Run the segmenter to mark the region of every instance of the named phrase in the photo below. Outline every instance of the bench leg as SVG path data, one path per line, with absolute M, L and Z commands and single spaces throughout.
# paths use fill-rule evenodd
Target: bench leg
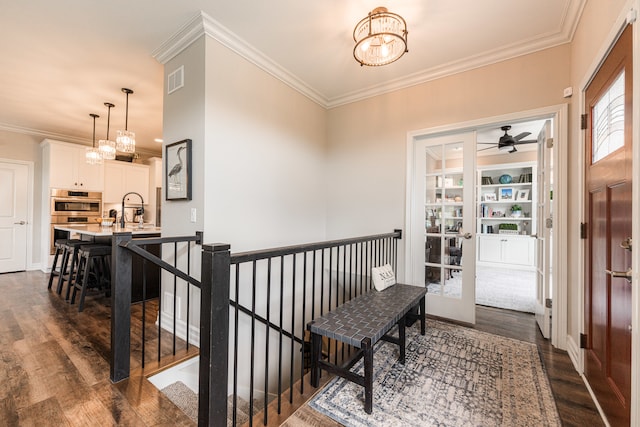
M 319 387 L 320 373 L 319 361 L 321 357 L 321 350 L 322 339 L 321 335 L 316 334 L 312 333 L 311 336 L 311 385 L 314 387 Z
M 398 360 L 401 364 L 405 364 L 405 355 L 406 333 L 406 316 L 403 316 L 398 322 L 399 342 L 400 352 L 400 356 Z
M 423 296 L 420 301 L 420 317 L 421 335 L 425 335 L 425 297 Z
M 370 340 L 368 338 L 362 341 L 362 348 L 364 355 L 364 377 L 365 399 L 365 411 L 368 415 L 372 413 L 373 389 L 373 347 Z

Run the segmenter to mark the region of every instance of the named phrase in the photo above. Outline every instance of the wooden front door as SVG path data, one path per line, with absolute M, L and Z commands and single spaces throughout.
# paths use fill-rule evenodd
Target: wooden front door
M 627 426 L 630 421 L 631 373 L 631 284 L 623 274 L 631 269 L 631 253 L 632 199 L 632 31 L 629 25 L 622 34 L 587 88 L 585 95 L 587 113 L 586 162 L 586 188 L 587 240 L 585 256 L 585 317 L 586 355 L 585 376 L 612 426 Z

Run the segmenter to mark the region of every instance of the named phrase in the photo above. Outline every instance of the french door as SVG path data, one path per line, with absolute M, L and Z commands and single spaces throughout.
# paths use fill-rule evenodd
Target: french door
M 536 214 L 537 220 L 536 235 L 536 309 L 535 317 L 542 334 L 547 340 L 551 336 L 551 304 L 547 304 L 551 299 L 552 292 L 551 273 L 552 268 L 551 261 L 552 224 L 553 182 L 552 176 L 553 168 L 551 150 L 547 143 L 551 135 L 551 122 L 547 120 L 539 134 L 537 140 L 538 165 L 537 170 L 537 187 Z
M 475 220 L 474 197 L 476 161 L 475 132 L 433 137 L 414 143 L 413 188 L 411 222 L 412 284 L 424 284 L 428 290 L 426 297 L 426 310 L 428 314 L 472 324 L 475 323 Z

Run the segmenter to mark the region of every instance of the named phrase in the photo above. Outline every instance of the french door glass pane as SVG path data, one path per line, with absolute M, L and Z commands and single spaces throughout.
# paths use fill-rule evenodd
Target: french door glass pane
M 462 143 L 454 143 L 435 146 L 426 149 L 425 208 L 425 280 L 429 293 L 456 298 L 462 298 L 462 268 L 461 264 L 462 254 L 462 240 L 458 236 L 462 226 L 463 210 L 463 174 Z

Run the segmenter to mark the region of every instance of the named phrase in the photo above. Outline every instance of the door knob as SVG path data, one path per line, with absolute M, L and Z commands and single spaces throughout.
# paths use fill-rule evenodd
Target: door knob
M 632 238 L 630 237 L 628 237 L 620 243 L 620 247 L 626 250 L 631 251 L 632 251 Z
M 630 283 L 631 283 L 632 275 L 632 271 L 630 268 L 626 271 L 617 271 L 605 270 L 605 272 L 611 276 L 613 278 L 624 278 Z
M 24 221 L 20 221 L 18 222 L 14 222 L 14 224 L 19 225 L 24 225 L 27 223 Z

